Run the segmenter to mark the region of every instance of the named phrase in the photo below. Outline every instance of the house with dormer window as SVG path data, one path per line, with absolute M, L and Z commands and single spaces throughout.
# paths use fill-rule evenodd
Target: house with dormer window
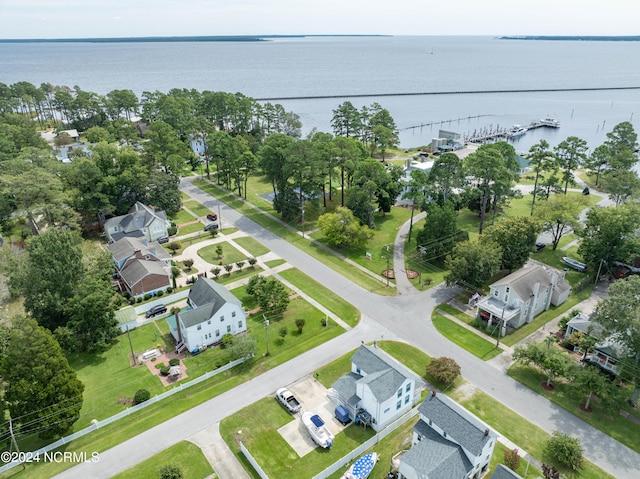
M 164 211 L 157 211 L 153 208 L 145 205 L 140 202 L 136 202 L 131 209 L 128 214 L 111 218 L 104 223 L 104 229 L 106 237 L 109 242 L 115 242 L 124 237 L 137 238 L 143 241 L 150 242 L 168 238 L 168 230 L 171 225 Z
M 443 394 L 436 394 L 434 390 L 418 408 L 421 417 L 414 427 L 411 449 L 399 457 L 398 475 L 399 479 L 478 479 L 487 472 L 497 439 L 497 434 L 481 421 L 455 402 Z
M 379 431 L 392 421 L 410 410 L 420 399 L 421 392 L 425 384 L 417 375 L 382 350 L 374 346 L 369 346 L 362 344 L 351 357 L 351 372 L 336 381 L 329 392 L 329 396 L 333 401 L 347 410 L 351 419 L 357 422 L 361 422 Z
M 179 312 L 166 318 L 170 331 L 176 342 L 176 351 L 181 352 L 185 350 L 192 352 L 199 351 L 213 345 L 221 342 L 223 337 L 227 334 L 235 335 L 247 331 L 246 316 L 241 303 L 225 286 L 205 277 L 200 277 L 192 286 L 189 293 L 187 302 L 188 306 Z

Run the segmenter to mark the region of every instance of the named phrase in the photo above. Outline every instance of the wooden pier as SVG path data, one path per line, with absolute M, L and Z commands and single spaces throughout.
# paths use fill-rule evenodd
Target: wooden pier
M 501 128 L 498 124 L 494 130 L 493 126 L 486 127 L 478 131 L 474 130 L 472 134 L 463 136 L 465 143 L 483 143 L 501 140 L 502 139 L 509 139 L 516 138 L 521 135 L 515 136 L 512 134 L 513 128 Z M 560 126 L 559 122 L 550 118 L 545 118 L 545 119 L 534 121 L 529 124 L 522 127 L 526 130 L 530 130 L 542 127 L 555 128 L 559 128 Z

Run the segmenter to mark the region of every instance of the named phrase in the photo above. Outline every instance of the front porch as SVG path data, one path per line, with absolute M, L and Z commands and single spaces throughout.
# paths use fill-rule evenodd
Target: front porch
M 618 359 L 612 356 L 604 349 L 597 349 L 593 352 L 589 358 L 590 362 L 597 365 L 603 369 L 611 372 L 617 375 L 619 372 L 617 365 Z
M 489 326 L 493 324 L 501 324 L 501 336 L 505 336 L 508 328 L 514 329 L 510 322 L 512 320 L 520 316 L 520 307 L 513 306 L 492 296 L 488 296 L 481 299 L 477 304 L 478 318 L 482 319 L 487 321 Z

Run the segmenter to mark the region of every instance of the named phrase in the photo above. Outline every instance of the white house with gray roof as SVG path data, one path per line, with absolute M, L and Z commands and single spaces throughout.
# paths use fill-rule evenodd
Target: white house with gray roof
M 490 285 L 490 292 L 488 296 L 484 297 L 477 302 L 478 315 L 489 320 L 489 324 L 502 322 L 502 335 L 506 334 L 506 328 L 515 329 L 533 320 L 535 316 L 548 309 L 552 305 L 557 306 L 566 301 L 571 290 L 571 286 L 566 282 L 561 272 L 541 263 L 529 261 L 522 268 Z
M 398 471 L 400 479 L 476 479 L 482 477 L 487 471 L 498 435 L 486 425 L 455 402 L 444 395 L 433 392 L 419 407 L 420 419 L 415 425 L 411 449 L 400 457 Z
M 115 242 L 124 237 L 137 238 L 149 242 L 168 237 L 168 230 L 170 224 L 164 211 L 157 211 L 153 208 L 145 205 L 140 202 L 136 202 L 131 209 L 128 214 L 111 218 L 106 221 L 104 225 L 105 234 L 109 242 Z
M 502 464 L 498 464 L 495 470 L 489 479 L 524 479 L 520 475 L 511 469 L 506 466 Z
M 191 287 L 187 302 L 189 306 L 176 314 L 166 318 L 171 332 L 177 343 L 176 349 L 179 353 L 184 350 L 190 351 L 199 350 L 220 342 L 225 334 L 231 334 L 235 335 L 246 331 L 246 315 L 239 300 L 223 286 L 208 278 L 200 277 Z
M 351 358 L 352 368 L 351 372 L 337 380 L 332 386 L 329 395 L 335 402 L 346 408 L 352 420 L 362 420 L 376 430 L 380 430 L 393 420 L 410 410 L 420 399 L 421 391 L 425 384 L 417 375 L 383 351 L 375 346 L 369 346 L 362 344 Z

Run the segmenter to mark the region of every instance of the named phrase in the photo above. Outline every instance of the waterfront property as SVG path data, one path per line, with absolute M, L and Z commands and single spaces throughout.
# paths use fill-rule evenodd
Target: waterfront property
M 411 449 L 400 457 L 398 471 L 400 479 L 476 479 L 483 476 L 487 471 L 497 439 L 497 434 L 465 409 L 443 394 L 436 394 L 434 390 L 419 407 L 420 418 L 414 427 L 413 437 Z
M 338 379 L 332 386 L 329 396 L 332 400 L 346 409 L 350 418 L 356 422 L 371 426 L 374 430 L 379 431 L 392 421 L 408 411 L 420 400 L 421 391 L 425 384 L 418 376 L 379 348 L 362 344 L 351 358 L 351 372 Z

